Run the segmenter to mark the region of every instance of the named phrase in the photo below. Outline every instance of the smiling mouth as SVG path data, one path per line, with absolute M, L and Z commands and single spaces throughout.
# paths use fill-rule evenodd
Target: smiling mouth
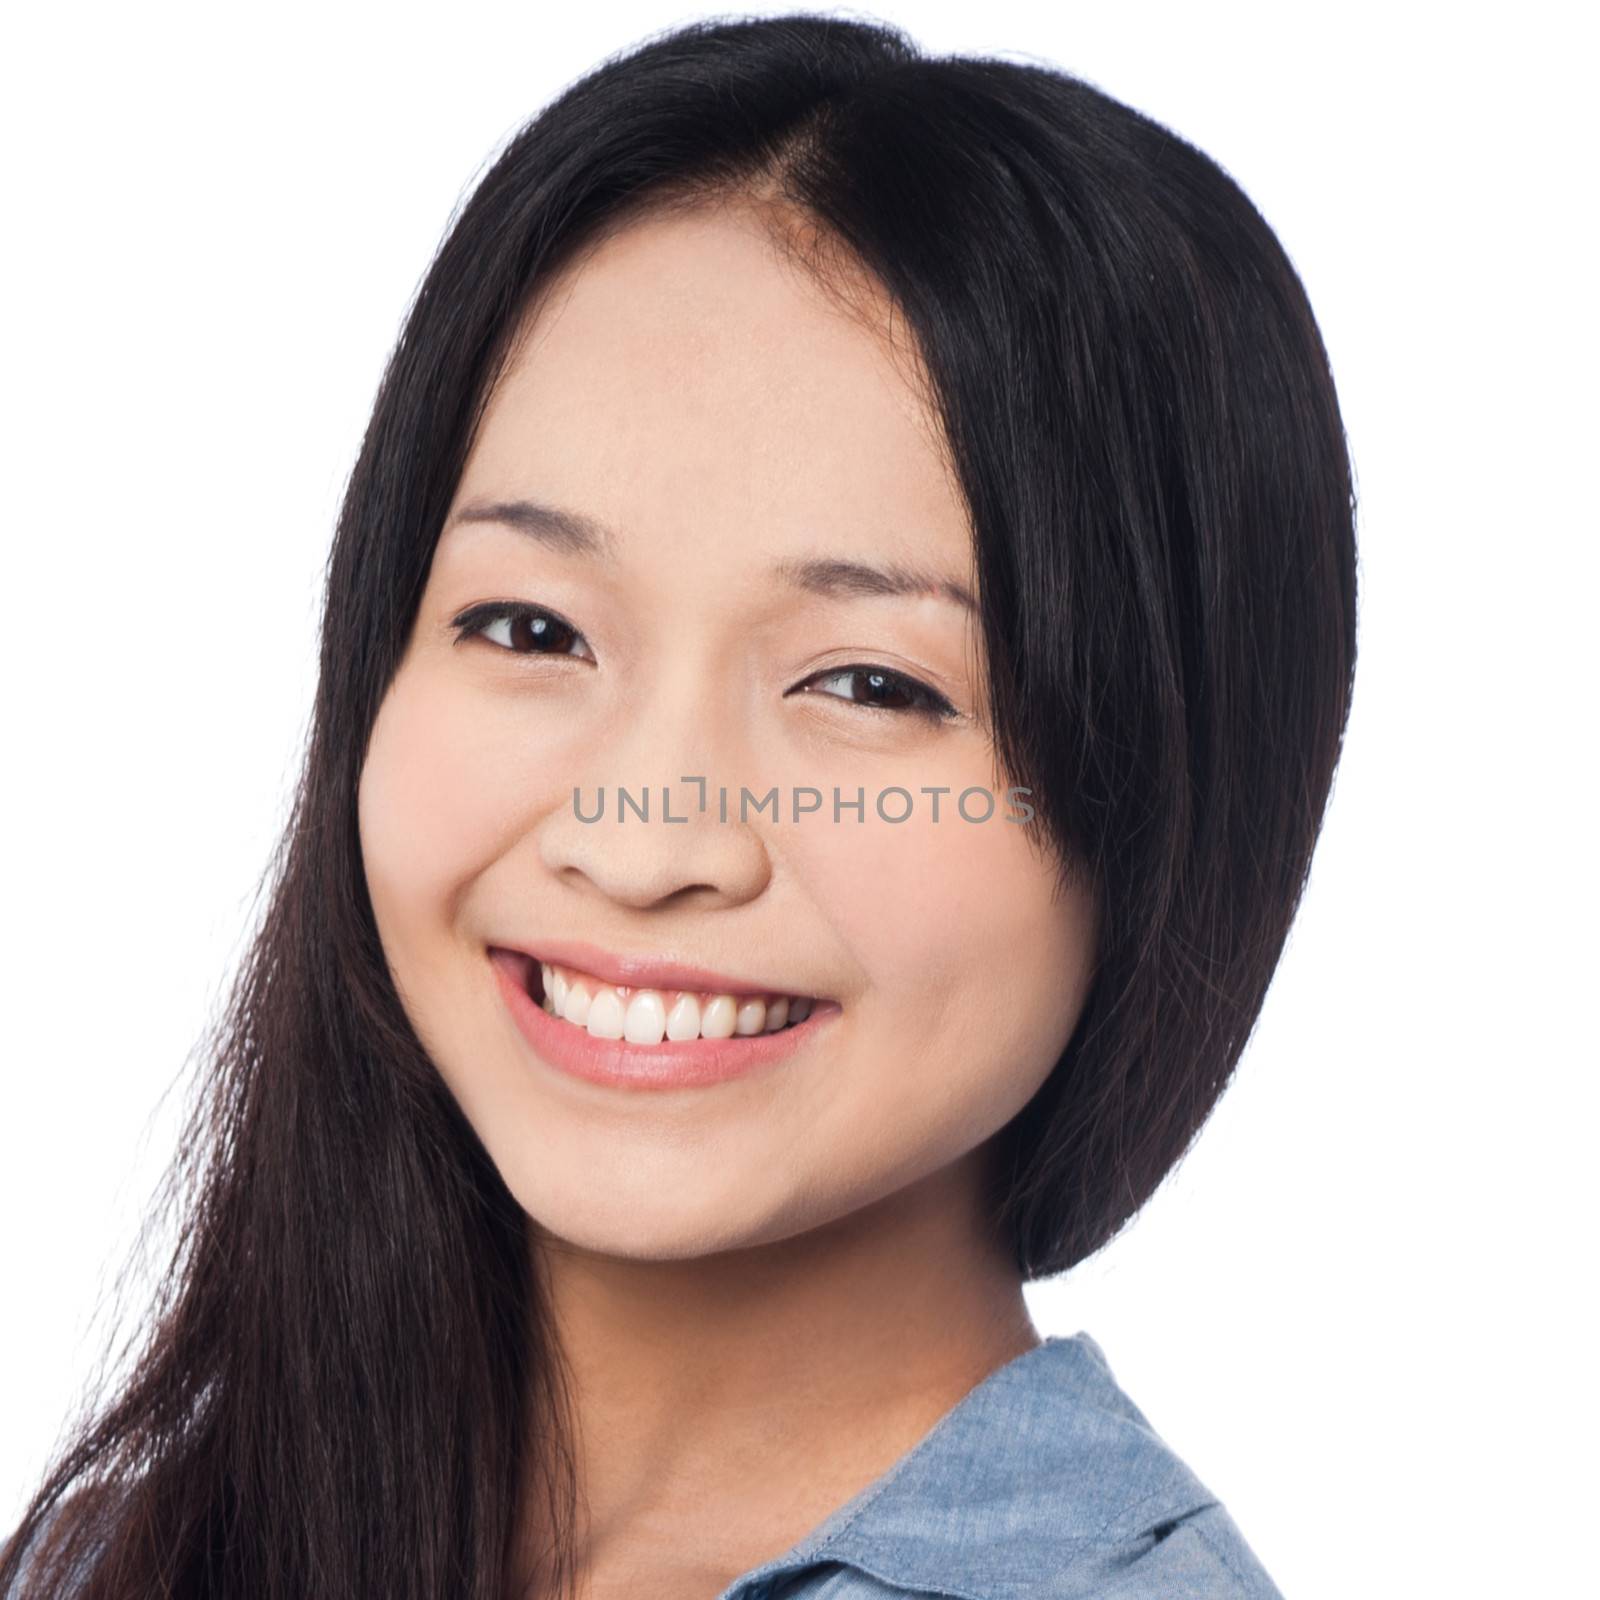
M 832 1001 L 777 992 L 755 995 L 613 985 L 569 966 L 537 960 L 522 952 L 496 950 L 496 956 L 514 964 L 518 978 L 530 997 L 554 1018 L 593 1037 L 649 1046 L 669 1042 L 750 1038 L 784 1031 L 805 1022 L 817 1008 L 838 1009 Z

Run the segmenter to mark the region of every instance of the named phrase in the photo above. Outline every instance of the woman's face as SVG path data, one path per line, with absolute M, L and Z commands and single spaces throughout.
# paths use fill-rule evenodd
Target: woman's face
M 406 655 L 377 717 L 359 791 L 366 878 L 388 962 L 414 1027 L 513 1193 L 541 1228 L 581 1249 L 661 1261 L 773 1241 L 831 1221 L 967 1158 L 1031 1098 L 1066 1044 L 1088 988 L 1096 924 L 1087 889 L 1061 891 L 1033 827 L 1015 822 L 984 719 L 977 617 L 949 593 L 977 582 L 963 506 L 906 358 L 783 261 L 751 214 L 732 210 L 638 222 L 603 245 L 548 293 L 489 407 L 438 543 Z M 594 1082 L 553 1066 L 514 1017 L 491 950 L 538 952 L 556 941 L 692 965 L 784 994 L 828 999 L 783 1059 L 708 1084 L 646 1089 Z M 491 510 L 521 501 L 577 513 L 605 531 L 591 542 L 540 532 L 527 512 L 505 521 Z M 550 612 L 543 631 L 502 618 L 457 638 L 463 612 L 493 601 Z M 926 574 L 908 593 L 828 562 Z M 994 797 L 988 821 L 966 821 L 955 803 L 966 789 Z M 649 822 L 617 808 L 616 787 L 651 796 Z M 771 807 L 739 813 L 741 785 Z M 591 1031 L 558 1015 L 546 1026 Z

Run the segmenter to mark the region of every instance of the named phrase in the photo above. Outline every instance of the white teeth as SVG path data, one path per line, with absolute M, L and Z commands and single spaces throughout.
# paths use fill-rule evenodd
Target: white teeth
M 700 1037 L 702 1022 L 701 1007 L 694 994 L 682 993 L 668 1015 L 666 1023 L 666 1038 L 676 1041 L 686 1041 Z
M 621 999 L 615 990 L 604 985 L 594 995 L 589 1005 L 586 1027 L 591 1037 L 610 1039 L 621 1039 L 624 1032 L 624 1012 Z
M 580 980 L 573 980 L 566 987 L 561 1010 L 561 1014 L 566 1021 L 581 1027 L 586 1026 L 591 1002 L 591 994 L 585 983 Z
M 666 1022 L 663 996 L 656 991 L 640 989 L 634 992 L 628 1003 L 624 1020 L 623 1036 L 631 1043 L 651 1045 L 660 1043 L 664 1035 Z
M 619 988 L 548 962 L 540 962 L 545 1011 L 587 1031 L 595 1038 L 623 1040 L 648 1047 L 666 1040 L 723 1039 L 773 1033 L 806 1020 L 815 1004 L 809 997 L 701 995 L 686 991 Z
M 719 995 L 711 998 L 702 1011 L 701 1036 L 708 1039 L 725 1039 L 733 1036 L 736 1022 L 736 1003 L 732 996 Z

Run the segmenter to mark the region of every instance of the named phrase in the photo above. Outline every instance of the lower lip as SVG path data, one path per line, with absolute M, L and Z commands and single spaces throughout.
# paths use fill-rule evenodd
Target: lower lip
M 816 1001 L 806 1020 L 770 1033 L 645 1045 L 594 1037 L 583 1028 L 548 1013 L 524 988 L 519 960 L 493 949 L 490 957 L 503 998 L 520 1032 L 540 1059 L 572 1076 L 603 1086 L 634 1090 L 658 1090 L 710 1086 L 781 1064 L 811 1043 L 841 1010 L 835 1001 Z

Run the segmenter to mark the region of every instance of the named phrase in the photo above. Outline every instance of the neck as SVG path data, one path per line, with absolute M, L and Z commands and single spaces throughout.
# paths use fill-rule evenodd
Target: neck
M 788 1548 L 890 1467 L 984 1376 L 1040 1343 L 1023 1298 L 1020 1275 L 981 1214 L 980 1150 L 962 1161 L 834 1222 L 781 1241 L 687 1260 L 641 1261 L 577 1250 L 535 1229 L 531 1239 L 569 1371 L 580 1510 L 576 1549 L 581 1594 L 715 1594 L 735 1577 Z

